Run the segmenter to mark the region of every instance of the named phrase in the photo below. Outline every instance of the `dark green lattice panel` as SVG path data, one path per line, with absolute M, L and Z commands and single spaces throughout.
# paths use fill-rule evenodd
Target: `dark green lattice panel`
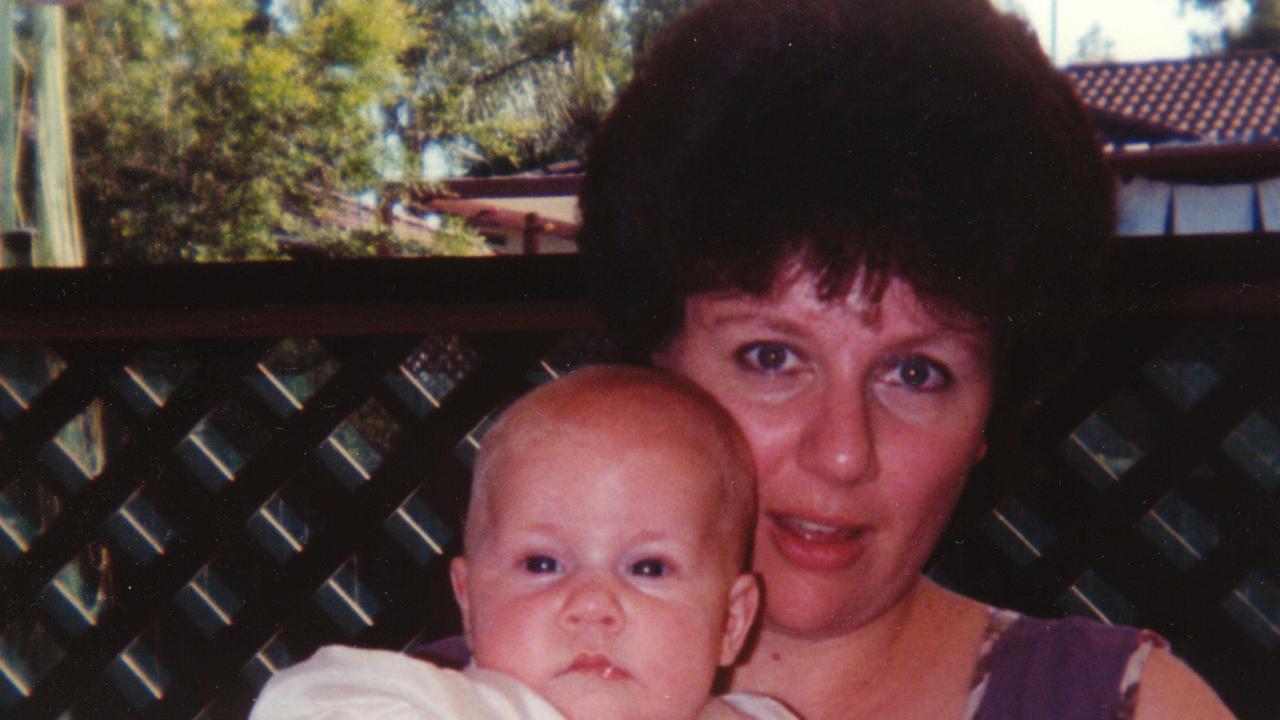
M 1077 614 L 1117 624 L 1134 624 L 1156 629 L 1226 697 L 1242 717 L 1268 717 L 1280 703 L 1280 584 L 1280 377 L 1274 362 L 1280 347 L 1280 324 L 1255 317 L 1189 321 L 1114 322 L 1096 331 L 1085 364 L 1020 425 L 993 438 L 993 460 L 979 470 L 957 521 L 936 556 L 935 577 L 993 602 L 1047 615 Z
M 486 335 L 103 342 L 11 342 L 0 345 L 0 503 L 0 707 L 6 717 L 239 717 L 269 675 L 333 641 L 400 648 L 458 631 L 443 555 L 455 551 L 471 461 L 492 410 L 532 386 L 608 350 L 591 335 L 527 332 Z
M 0 277 L 0 400 L 0 717 L 91 717 L 238 718 L 270 674 L 333 641 L 399 649 L 458 630 L 444 556 L 455 550 L 471 459 L 495 410 L 539 381 L 610 352 L 581 328 L 594 327 L 572 259 L 519 258 L 471 263 L 405 261 L 4 272 Z M 1077 370 L 1027 413 L 992 428 L 990 457 L 977 470 L 931 568 L 934 577 L 985 600 L 1042 615 L 1078 614 L 1153 627 L 1210 680 L 1242 718 L 1270 718 L 1280 703 L 1280 409 L 1280 303 L 1258 290 L 1280 274 L 1270 255 L 1228 266 L 1249 276 L 1221 285 L 1221 243 L 1198 242 L 1179 264 L 1163 243 L 1132 248 L 1114 319 L 1097 329 Z M 1248 315 L 1192 320 L 1166 306 L 1242 308 Z M 1131 314 L 1137 307 L 1165 308 L 1152 315 Z

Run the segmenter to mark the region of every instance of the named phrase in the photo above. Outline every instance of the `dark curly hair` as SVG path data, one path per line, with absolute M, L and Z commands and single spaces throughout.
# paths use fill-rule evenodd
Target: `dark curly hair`
M 583 253 L 609 325 L 632 356 L 645 357 L 681 329 L 686 295 L 725 288 L 763 294 L 792 262 L 813 274 L 825 298 L 841 297 L 864 272 L 875 296 L 896 275 L 930 300 L 973 315 L 992 327 L 1005 349 L 1060 321 L 1063 310 L 1078 301 L 1112 227 L 1112 187 L 1089 119 L 1070 82 L 1054 69 L 1025 23 L 997 12 L 984 0 L 710 0 L 679 19 L 645 57 L 589 149 L 581 197 Z

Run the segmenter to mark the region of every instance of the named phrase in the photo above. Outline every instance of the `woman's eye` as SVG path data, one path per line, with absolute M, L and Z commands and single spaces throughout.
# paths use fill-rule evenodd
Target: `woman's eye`
M 951 382 L 951 375 L 938 364 L 924 357 L 918 356 L 912 356 L 901 360 L 895 364 L 888 379 L 891 384 L 898 385 L 917 391 L 934 391 L 946 388 Z
M 752 370 L 768 373 L 780 373 L 792 369 L 798 360 L 795 352 L 785 344 L 773 342 L 761 342 L 747 345 L 737 351 L 738 360 Z
M 653 559 L 646 559 L 633 563 L 630 567 L 630 574 L 645 577 L 660 577 L 666 575 L 669 571 L 667 564 L 661 560 Z
M 544 555 L 533 555 L 524 559 L 523 566 L 526 571 L 535 574 L 549 574 L 558 572 L 561 567 L 559 562 L 554 558 Z

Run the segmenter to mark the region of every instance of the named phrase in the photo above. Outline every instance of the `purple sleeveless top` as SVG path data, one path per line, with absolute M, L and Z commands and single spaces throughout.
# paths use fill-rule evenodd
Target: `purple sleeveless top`
M 1128 627 L 1109 626 L 1080 618 L 1049 620 L 1026 617 L 1011 611 L 993 609 L 971 690 L 965 720 L 1127 720 L 1132 714 L 1143 664 L 1153 647 L 1163 647 L 1165 642 L 1152 632 Z
M 1105 625 L 1080 618 L 1048 620 L 1027 617 L 1013 611 L 992 608 L 963 720 L 1127 720 L 1131 718 L 1142 667 L 1152 648 L 1167 646 L 1163 640 L 1150 631 Z M 470 651 L 462 637 L 456 636 L 409 649 L 409 654 L 446 667 L 462 668 L 470 661 Z

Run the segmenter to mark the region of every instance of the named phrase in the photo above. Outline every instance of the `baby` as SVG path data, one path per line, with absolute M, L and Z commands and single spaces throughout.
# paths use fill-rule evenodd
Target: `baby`
M 760 594 L 756 579 L 744 571 L 754 514 L 754 474 L 748 449 L 732 420 L 714 401 L 689 382 L 651 370 L 601 366 L 582 370 L 531 392 L 508 409 L 488 433 L 476 465 L 462 556 L 452 561 L 451 575 L 474 665 L 460 674 L 391 652 L 330 647 L 270 680 L 251 715 L 254 720 L 318 717 L 493 718 L 567 718 L 571 720 L 734 718 L 794 718 L 780 704 L 762 697 L 738 694 L 711 698 L 717 669 L 735 662 L 754 620 Z

